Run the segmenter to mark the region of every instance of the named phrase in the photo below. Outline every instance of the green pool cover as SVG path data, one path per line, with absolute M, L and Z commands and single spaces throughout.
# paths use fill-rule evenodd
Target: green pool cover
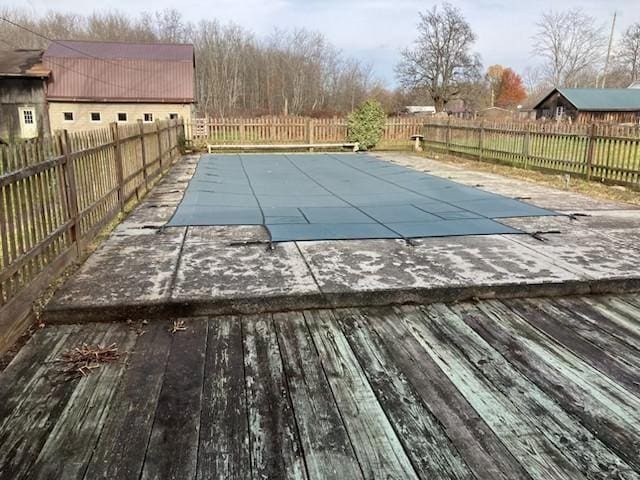
M 367 154 L 221 154 L 202 157 L 169 226 L 220 225 L 265 225 L 273 242 L 312 240 L 407 238 L 466 235 L 523 233 L 494 219 L 510 217 L 559 215 L 554 212 L 516 200 L 379 160 Z

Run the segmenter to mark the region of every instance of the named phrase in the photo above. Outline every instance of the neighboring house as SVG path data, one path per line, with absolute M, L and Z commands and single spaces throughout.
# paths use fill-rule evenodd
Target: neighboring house
M 91 41 L 57 41 L 50 44 L 43 56 L 43 64 L 52 71 L 47 93 L 51 131 L 65 129 L 73 131 L 107 127 L 110 122 L 134 123 L 138 120 L 149 123 L 162 119 L 183 117 L 188 120 L 192 117 L 195 99 L 195 81 L 194 74 L 195 62 L 193 45 L 186 44 L 134 43 Z
M 42 50 L 1 50 L 0 55 L 0 140 L 7 143 L 23 138 L 32 138 L 49 133 L 49 124 L 45 99 L 46 81 L 50 72 L 41 64 Z
M 640 89 L 630 88 L 555 88 L 538 102 L 535 107 L 537 118 L 560 119 L 567 119 L 579 123 L 599 122 L 622 123 L 640 123 Z
M 474 114 L 472 110 L 467 107 L 466 102 L 462 99 L 453 99 L 446 103 L 445 110 L 450 116 L 460 118 L 473 118 Z

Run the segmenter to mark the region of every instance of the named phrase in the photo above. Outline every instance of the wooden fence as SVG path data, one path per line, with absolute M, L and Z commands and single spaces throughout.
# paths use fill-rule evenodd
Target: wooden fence
M 640 188 L 640 127 L 599 124 L 565 124 L 552 122 L 542 123 L 495 123 L 471 121 L 429 121 L 423 125 L 424 144 L 428 148 L 454 154 L 461 154 L 481 160 L 496 161 L 522 167 L 575 175 L 608 183 L 627 185 L 633 188 Z
M 189 128 L 191 139 L 197 142 L 204 142 L 226 144 L 259 143 L 265 144 L 282 143 L 300 144 L 307 143 L 328 143 L 345 142 L 347 138 L 347 120 L 339 117 L 319 119 L 304 117 L 260 117 L 258 118 L 198 118 Z M 386 122 L 382 140 L 383 145 L 387 145 L 399 143 L 408 144 L 411 135 L 419 133 L 425 120 L 418 117 L 389 117 Z
M 83 250 L 101 230 L 116 218 L 128 202 L 139 199 L 161 175 L 179 156 L 179 139 L 185 135 L 182 119 L 148 124 L 140 122 L 128 125 L 111 124 L 110 128 L 86 132 L 70 133 L 64 131 L 49 138 L 0 147 L 0 353 L 22 332 L 30 320 L 33 302 L 62 270 L 80 256 Z

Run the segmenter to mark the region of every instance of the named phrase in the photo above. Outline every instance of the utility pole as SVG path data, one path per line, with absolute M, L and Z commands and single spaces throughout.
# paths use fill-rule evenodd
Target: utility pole
M 616 18 L 616 12 L 614 12 L 611 29 L 609 40 L 608 49 L 604 69 L 603 73 L 602 88 L 605 88 L 610 58 L 612 47 L 614 33 Z

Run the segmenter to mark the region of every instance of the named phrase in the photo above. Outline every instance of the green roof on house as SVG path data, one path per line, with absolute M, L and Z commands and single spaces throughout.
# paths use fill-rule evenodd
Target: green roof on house
M 640 111 L 640 89 L 630 88 L 558 88 L 553 90 L 540 101 L 535 108 L 537 108 L 548 99 L 550 95 L 557 91 L 579 110 L 588 111 Z

